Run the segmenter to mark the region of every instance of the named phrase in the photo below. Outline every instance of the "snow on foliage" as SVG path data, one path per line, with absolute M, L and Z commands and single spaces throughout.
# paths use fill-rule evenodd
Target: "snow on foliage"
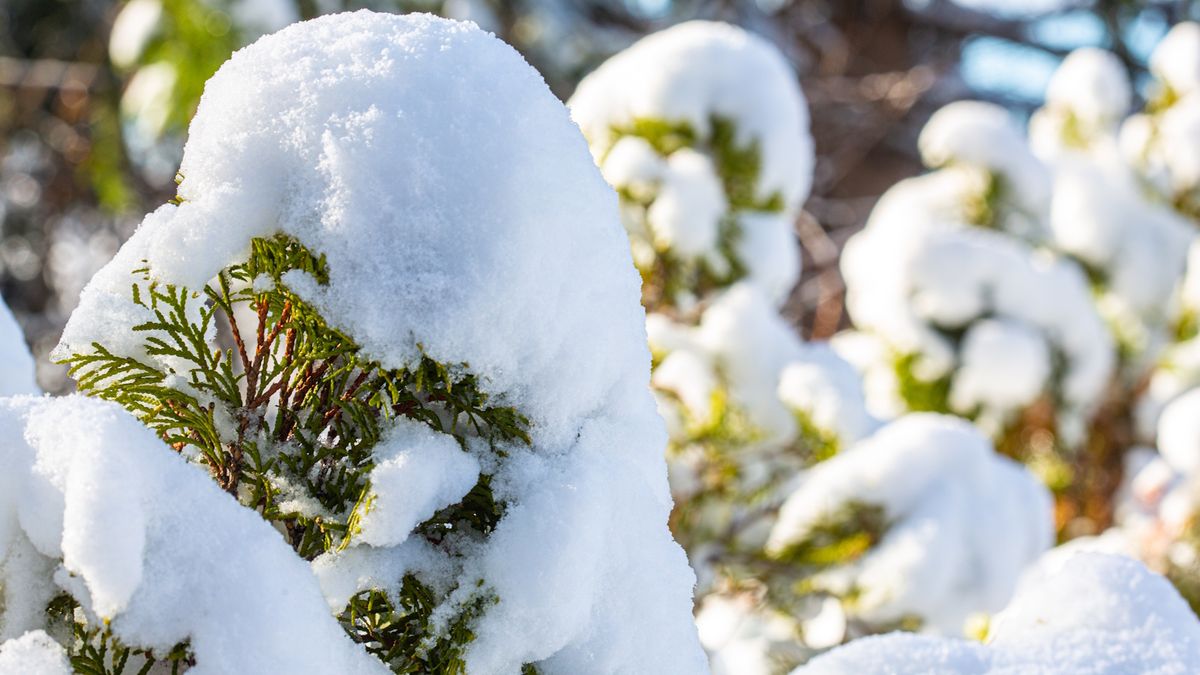
M 1113 54 L 1094 48 L 1074 51 L 1057 70 L 1048 89 L 1046 106 L 1036 112 L 1030 124 L 1031 145 L 1055 172 L 1049 217 L 1053 249 L 1076 260 L 1084 267 L 1097 294 L 1097 307 L 1108 323 L 1135 377 L 1154 359 L 1168 339 L 1168 299 L 1183 273 L 1187 248 L 1195 228 L 1167 206 L 1148 199 L 1135 171 L 1119 156 L 1117 126 L 1129 110 L 1130 86 L 1124 69 Z
M 1121 675 L 1127 673 L 1188 673 L 1200 670 L 1200 623 L 1170 584 L 1135 561 L 1122 557 L 1097 554 L 1077 554 L 1057 568 L 1030 575 L 1008 606 L 993 619 L 985 644 L 901 633 L 862 639 L 832 652 L 795 671 L 793 675 L 833 675 L 883 672 L 901 675 L 935 672 L 974 675 L 1026 672 L 1084 672 L 1099 675 Z
M 268 672 L 316 672 L 375 673 L 388 671 L 348 638 L 331 616 L 309 567 L 289 549 L 272 527 L 171 451 L 154 433 L 114 404 L 77 397 L 50 399 L 17 398 L 0 400 L 0 464 L 6 467 L 0 507 L 0 559 L 4 559 L 4 634 L 70 626 L 71 612 L 47 620 L 46 606 L 60 607 L 65 592 L 96 627 L 104 623 L 118 640 L 164 656 L 183 644 L 196 664 L 189 673 Z M 48 649 L 30 650 L 28 658 L 50 659 Z M 6 582 L 20 578 L 37 585 L 19 588 Z M 27 637 L 10 647 L 15 653 L 32 640 Z M 53 570 L 53 581 L 36 575 Z
M 569 104 L 606 178 L 622 196 L 623 219 L 630 234 L 635 262 L 648 279 L 644 295 L 650 310 L 663 305 L 691 306 L 700 292 L 746 277 L 762 287 L 771 300 L 781 303 L 798 278 L 800 261 L 791 226 L 811 186 L 813 151 L 807 107 L 793 71 L 781 54 L 765 40 L 728 24 L 693 21 L 655 33 L 605 62 L 581 81 Z
M 469 668 L 472 672 L 699 671 L 704 665 L 689 611 L 693 577 L 665 526 L 671 502 L 662 455 L 665 435 L 646 384 L 648 358 L 637 287 L 616 203 L 564 108 L 514 50 L 473 26 L 420 15 L 400 16 L 358 12 L 293 25 L 238 52 L 209 80 L 183 156 L 178 200 L 156 210 L 84 292 L 55 356 L 70 363 L 82 390 L 120 402 L 209 472 L 223 488 L 276 524 L 299 555 L 311 562 L 344 629 L 395 668 Z
M 1125 68 L 1113 53 L 1097 48 L 1082 48 L 1071 52 L 1061 63 L 1051 78 L 1045 96 L 1045 105 L 1034 113 L 1029 122 L 1030 145 L 1037 156 L 1049 160 L 1068 151 L 1087 149 L 1098 144 L 1113 144 L 1120 124 L 1129 112 L 1132 99 L 1132 88 Z
M 34 394 L 40 391 L 36 383 L 34 361 L 25 342 L 23 332 L 5 303 L 0 299 L 0 396 L 9 396 L 23 394 Z
M 784 503 L 766 549 L 779 560 L 810 559 L 820 547 L 831 545 L 826 538 L 872 510 L 880 529 L 866 532 L 870 543 L 852 561 L 821 571 L 807 582 L 812 591 L 846 598 L 846 611 L 851 618 L 875 625 L 899 624 L 911 619 L 924 628 L 952 635 L 961 633 L 970 614 L 1000 610 L 1009 598 L 1022 569 L 1053 543 L 1050 495 L 1027 470 L 1011 460 L 995 454 L 986 438 L 968 423 L 952 417 L 913 414 L 892 423 L 858 445 L 814 468 Z
M 971 621 L 1006 605 L 1022 571 L 1052 544 L 1051 507 L 1048 492 L 1021 465 L 995 454 L 986 438 L 969 423 L 949 416 L 911 415 L 886 426 L 864 440 L 796 477 L 759 551 L 736 549 L 722 561 L 730 570 L 720 592 L 705 597 L 696 616 L 702 642 L 709 651 L 714 674 L 767 675 L 804 662 L 824 650 L 860 636 L 898 629 L 962 635 Z

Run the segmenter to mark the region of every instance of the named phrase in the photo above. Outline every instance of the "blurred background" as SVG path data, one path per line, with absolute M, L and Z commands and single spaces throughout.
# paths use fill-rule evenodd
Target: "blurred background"
M 814 191 L 796 228 L 805 254 L 804 275 L 785 311 L 806 337 L 826 337 L 845 324 L 837 262 L 841 244 L 861 226 L 879 194 L 901 178 L 922 172 L 914 137 L 933 110 L 954 99 L 971 98 L 1000 102 L 1021 118 L 1040 105 L 1046 83 L 1061 58 L 1076 47 L 1094 45 L 1114 50 L 1144 92 L 1148 53 L 1173 23 L 1200 15 L 1200 3 L 1183 0 L 1137 2 L 1119 0 L 415 0 L 0 0 L 0 291 L 21 322 L 40 362 L 42 385 L 58 393 L 71 387 L 62 370 L 44 362 L 84 284 L 131 232 L 143 214 L 169 199 L 189 120 L 202 93 L 203 83 L 235 49 L 294 21 L 326 13 L 366 7 L 386 12 L 426 11 L 474 21 L 519 49 L 565 101 L 584 73 L 643 35 L 681 21 L 705 17 L 739 24 L 777 44 L 795 65 L 810 105 L 818 158 Z

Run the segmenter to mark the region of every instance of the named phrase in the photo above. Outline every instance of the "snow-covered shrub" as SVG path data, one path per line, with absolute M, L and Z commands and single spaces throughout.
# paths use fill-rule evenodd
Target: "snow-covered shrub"
M 896 634 L 862 639 L 832 652 L 795 671 L 794 675 L 857 675 L 861 673 L 892 673 L 896 675 L 921 675 L 932 672 L 978 675 L 1009 673 L 1093 673 L 1097 675 L 1123 675 L 1129 673 L 1188 673 L 1200 671 L 1200 623 L 1170 584 L 1135 561 L 1123 557 L 1094 554 L 1076 554 L 1056 569 L 1048 569 L 1025 580 L 1014 599 L 991 623 L 985 643 L 916 635 Z
M 820 567 L 838 547 L 857 549 L 853 562 L 823 569 L 805 583 L 807 591 L 842 597 L 849 617 L 875 626 L 896 625 L 912 621 L 923 627 L 952 635 L 961 632 L 971 613 L 996 611 L 1006 603 L 1024 566 L 1041 554 L 1053 542 L 1049 494 L 1024 467 L 995 453 L 986 438 L 971 425 L 953 417 L 917 414 L 904 417 L 806 474 L 784 505 L 770 535 L 766 551 L 775 559 Z
M 1200 607 L 1200 468 L 1200 389 L 1192 389 L 1172 399 L 1156 417 L 1157 448 L 1137 447 L 1125 455 L 1125 479 L 1116 497 L 1114 526 L 1097 538 L 1070 543 L 1085 549 L 1117 552 L 1137 557 L 1153 569 L 1167 575 L 1194 608 Z
M 649 36 L 610 59 L 582 80 L 570 102 L 573 117 L 582 129 L 606 178 L 621 194 L 623 220 L 630 235 L 634 259 L 645 280 L 643 298 L 649 310 L 674 307 L 687 311 L 708 292 L 745 277 L 759 285 L 774 302 L 782 301 L 797 280 L 800 259 L 791 227 L 811 185 L 813 153 L 806 103 L 794 73 L 782 55 L 766 41 L 731 25 L 698 21 L 685 23 Z
M 800 471 L 832 456 L 872 431 L 876 421 L 867 413 L 858 375 L 824 344 L 802 342 L 773 309 L 757 287 L 741 282 L 714 300 L 695 327 L 674 321 L 663 314 L 652 314 L 646 319 L 651 349 L 656 362 L 651 380 L 670 434 L 670 477 L 677 505 L 671 521 L 677 537 L 689 550 L 703 582 L 708 581 L 711 568 L 729 548 L 759 548 L 785 487 Z
M 1082 440 L 1086 423 L 1108 381 L 1114 361 L 1111 337 L 1092 305 L 1086 278 L 1074 264 L 1028 248 L 1026 244 L 1002 233 L 951 222 L 904 227 L 895 215 L 871 224 L 847 244 L 841 263 L 847 286 L 847 307 L 860 332 L 834 338 L 841 354 L 864 370 L 868 399 L 877 415 L 889 417 L 906 410 L 950 412 L 975 419 L 993 438 L 1000 438 L 1029 412 L 1049 419 L 1049 425 L 1069 444 Z M 890 209 L 883 201 L 878 208 Z
M 39 391 L 36 383 L 34 362 L 24 339 L 23 332 L 5 303 L 0 298 L 0 396 L 10 396 L 24 394 L 33 394 Z
M 1182 22 L 1173 27 L 1157 46 L 1151 56 L 1150 68 L 1155 80 L 1145 111 L 1127 118 L 1120 131 L 1120 148 L 1129 163 L 1138 169 L 1146 185 L 1177 210 L 1193 219 L 1200 218 L 1200 159 L 1195 150 L 1200 142 L 1200 23 Z
M 1053 543 L 1050 495 L 1025 468 L 995 453 L 987 439 L 969 423 L 949 416 L 911 415 L 886 426 L 862 442 L 797 477 L 762 550 L 734 552 L 724 560 L 730 581 L 723 594 L 706 597 L 698 616 L 702 640 L 711 651 L 715 671 L 733 673 L 772 673 L 810 658 L 815 651 L 861 635 L 903 628 L 961 636 L 974 615 L 998 611 L 1007 603 L 1023 569 Z
M 569 104 L 605 177 L 618 191 L 635 261 L 641 270 L 654 369 L 652 382 L 671 435 L 671 483 L 677 501 L 672 526 L 700 571 L 702 589 L 712 582 L 712 564 L 731 546 L 760 546 L 782 484 L 808 465 L 833 454 L 871 429 L 856 375 L 824 346 L 805 345 L 775 310 L 797 280 L 800 256 L 791 228 L 809 188 L 813 161 L 806 106 L 795 75 L 781 54 L 762 39 L 723 23 L 691 22 L 652 35 L 610 59 L 583 80 Z
M 1169 338 L 1169 300 L 1181 277 L 1194 227 L 1168 207 L 1149 199 L 1135 172 L 1119 154 L 1117 136 L 1118 123 L 1129 111 L 1130 87 L 1125 70 L 1113 54 L 1099 49 L 1083 49 L 1073 52 L 1057 70 L 1048 88 L 1046 106 L 1035 113 L 1030 125 L 1031 145 L 1054 171 L 1053 193 L 1049 216 L 1052 249 L 1077 261 L 1086 270 L 1100 311 L 1113 332 L 1122 353 L 1126 374 L 1132 380 L 1140 376 Z
M 318 577 L 329 615 L 393 671 L 697 672 L 704 664 L 689 613 L 692 576 L 665 526 L 670 502 L 662 453 L 666 438 L 647 386 L 648 357 L 637 286 L 615 201 L 564 108 L 515 51 L 473 26 L 427 17 L 358 12 L 297 24 L 237 52 L 209 82 L 184 149 L 178 199 L 154 211 L 86 289 L 57 350 L 87 394 L 119 403 L 242 504 L 241 520 L 265 518 Z M 201 669 L 206 649 L 197 633 L 180 632 L 180 616 L 164 612 L 155 643 L 121 631 L 124 604 L 79 623 L 97 637 L 70 645 L 75 651 L 114 637 L 155 650 L 187 633 Z M 86 600 L 75 584 L 67 586 L 66 613 Z M 349 671 L 312 665 L 285 672 Z M 108 562 L 111 551 L 100 544 L 91 553 Z M 137 551 L 125 547 L 121 559 L 136 565 Z

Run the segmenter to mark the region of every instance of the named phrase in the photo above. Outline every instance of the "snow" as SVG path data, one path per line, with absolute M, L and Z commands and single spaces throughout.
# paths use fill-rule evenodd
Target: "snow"
M 854 503 L 881 506 L 888 526 L 881 539 L 862 557 L 816 574 L 813 587 L 843 596 L 854 589 L 855 601 L 845 606 L 849 614 L 872 624 L 887 624 L 911 615 L 921 618 L 928 630 L 960 635 L 970 614 L 999 610 L 1009 598 L 1024 567 L 1051 545 L 1053 534 L 1050 495 L 1027 470 L 1009 459 L 996 455 L 985 437 L 967 422 L 954 417 L 920 414 L 910 415 L 888 425 L 848 450 L 816 466 L 784 503 L 766 548 L 777 553 L 803 540 L 814 526 Z
M 1062 63 L 1048 85 L 1046 101 L 1049 106 L 1068 108 L 1084 122 L 1112 124 L 1129 113 L 1132 93 L 1127 73 L 1120 61 L 1113 53 L 1099 48 L 1084 48 L 1073 51 Z
M 22 394 L 34 394 L 40 391 L 36 383 L 34 361 L 25 342 L 24 334 L 5 303 L 0 298 L 0 396 L 8 396 Z
M 1150 71 L 1168 86 L 1177 96 L 1183 96 L 1200 90 L 1200 24 L 1189 21 L 1177 23 L 1158 44 L 1151 55 L 1150 64 Z
M 833 431 L 846 447 L 875 431 L 877 422 L 866 408 L 865 394 L 859 374 L 826 343 L 805 343 L 802 354 L 786 366 L 780 375 L 778 393 L 780 399 L 790 410 L 804 412 L 818 429 Z
M 209 82 L 191 127 L 182 162 L 181 203 L 158 208 L 86 290 L 56 353 L 86 352 L 99 340 L 120 353 L 137 353 L 137 339 L 125 338 L 141 313 L 128 299 L 130 273 L 144 258 L 155 281 L 199 289 L 223 268 L 243 259 L 253 238 L 285 233 L 327 259 L 328 285 L 293 270 L 282 281 L 388 369 L 414 365 L 421 356 L 470 369 L 493 404 L 513 406 L 530 419 L 531 447 L 513 446 L 491 465 L 495 495 L 509 506 L 486 542 L 461 542 L 442 552 L 435 586 L 449 592 L 438 612 L 447 614 L 482 584 L 500 600 L 475 623 L 466 662 L 472 672 L 510 671 L 535 661 L 542 672 L 616 671 L 695 672 L 704 667 L 691 615 L 692 573 L 665 525 L 671 507 L 663 451 L 667 438 L 648 388 L 649 360 L 638 286 L 614 196 L 592 161 L 583 137 L 537 73 L 509 46 L 472 26 L 423 15 L 402 16 L 356 12 L 295 24 L 236 53 Z M 400 542 L 404 526 L 460 491 L 475 464 L 434 441 L 404 448 L 381 447 L 379 491 L 363 526 L 373 542 Z M 400 582 L 413 537 L 374 556 L 350 552 L 322 563 L 323 576 L 344 595 L 347 580 L 378 578 L 386 588 Z M 438 487 L 425 495 L 406 491 L 410 471 L 427 475 Z M 161 570 L 147 561 L 144 580 Z M 339 559 L 358 567 L 342 574 Z
M 26 397 L 0 400 L 0 426 L 7 431 L 0 449 L 0 460 L 17 488 L 0 493 L 1 554 L 14 542 L 30 541 L 41 556 L 62 564 L 53 581 L 76 597 L 92 617 L 111 620 L 110 628 L 123 642 L 164 650 L 189 637 L 198 663 L 190 672 L 386 673 L 386 669 L 351 642 L 329 612 L 314 577 L 269 524 L 222 492 L 201 469 L 191 466 L 117 405 L 79 397 L 40 399 Z M 14 611 L 6 596 L 5 614 Z
M 794 418 L 780 399 L 777 391 L 782 370 L 803 353 L 802 343 L 791 328 L 778 316 L 765 296 L 757 286 L 743 282 L 735 285 L 715 300 L 702 314 L 698 327 L 675 322 L 661 314 L 650 314 L 647 325 L 651 350 L 666 354 L 652 376 L 652 383 L 658 389 L 672 392 L 687 405 L 689 414 L 697 421 L 711 418 L 712 393 L 721 378 L 728 389 L 731 404 L 747 414 L 765 443 L 787 442 L 796 432 Z
M 1018 409 L 1036 399 L 1052 371 L 1052 356 L 1045 340 L 1025 323 L 1002 319 L 983 319 L 972 324 L 964 336 L 959 369 L 955 376 L 950 394 L 950 404 L 953 409 L 969 411 L 990 403 L 1006 409 Z
M 800 262 L 792 225 L 810 189 L 814 159 L 806 102 L 789 64 L 770 43 L 735 26 L 694 20 L 652 34 L 605 62 L 581 81 L 570 102 L 573 117 L 580 126 L 606 179 L 624 195 L 623 210 L 639 267 L 652 269 L 659 254 L 705 268 L 721 279 L 738 267 L 777 303 L 782 303 L 798 279 Z M 756 184 L 749 186 L 755 203 L 781 196 L 783 208 L 736 205 L 721 180 L 713 120 L 732 123 L 736 148 L 754 148 L 759 163 Z M 684 147 L 656 149 L 631 126 L 646 122 L 687 126 L 695 135 Z M 733 228 L 732 251 L 720 235 L 726 226 Z
M 29 632 L 18 638 L 0 644 L 0 675 L 68 675 L 73 672 L 64 649 L 47 634 L 41 630 Z
M 665 160 L 658 194 L 647 211 L 647 218 L 659 247 L 672 250 L 690 258 L 702 256 L 717 245 L 719 222 L 728 208 L 720 180 L 709 157 L 690 149 L 684 148 L 673 153 Z
M 1023 673 L 1086 673 L 1098 675 L 1122 675 L 1126 673 L 1190 673 L 1200 668 L 1200 623 L 1169 583 L 1134 560 L 1117 556 L 1081 553 L 1069 558 L 1061 567 L 1030 578 L 1022 586 L 1007 608 L 993 619 L 986 644 L 900 633 L 862 639 L 835 650 L 794 671 L 794 675 L 847 675 L 867 672 L 903 675 L 934 672 L 961 675 L 993 675 Z
M 362 541 L 374 546 L 393 546 L 403 543 L 416 526 L 432 517 L 437 511 L 460 501 L 477 482 L 481 470 L 478 459 L 464 452 L 452 436 L 436 432 L 425 424 L 401 418 L 373 450 L 375 465 L 370 474 L 371 503 L 360 523 Z
M 1193 225 L 1175 213 L 1143 198 L 1133 178 L 1114 156 L 1095 163 L 1079 159 L 1064 159 L 1058 166 L 1050 220 L 1056 247 L 1104 273 L 1107 287 L 1114 296 L 1148 324 L 1161 330 L 1165 323 L 1165 298 L 1169 298 L 1183 275 L 1188 247 L 1193 235 Z
M 960 165 L 985 169 L 1005 182 L 1003 188 L 1019 207 L 1030 212 L 1038 212 L 1050 197 L 1047 169 L 1029 150 L 1023 134 L 1008 111 L 998 105 L 976 101 L 959 101 L 947 105 L 936 111 L 919 134 L 918 145 L 924 163 L 932 168 Z
M 1176 472 L 1186 476 L 1194 476 L 1200 474 L 1200 389 L 1193 389 L 1170 401 L 1164 409 L 1158 421 L 1157 446 L 1163 457 Z

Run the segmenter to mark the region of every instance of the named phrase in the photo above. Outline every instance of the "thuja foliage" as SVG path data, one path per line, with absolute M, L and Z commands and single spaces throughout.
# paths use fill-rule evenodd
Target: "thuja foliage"
M 719 226 L 717 248 L 724 265 L 714 266 L 710 260 L 687 260 L 662 247 L 657 247 L 653 262 L 639 261 L 639 270 L 643 278 L 643 302 L 650 309 L 671 303 L 680 293 L 691 293 L 702 297 L 712 290 L 725 287 L 747 275 L 746 265 L 735 252 L 741 234 L 737 214 L 744 211 L 782 212 L 785 207 L 783 196 L 778 190 L 763 198 L 758 196 L 762 159 L 758 140 L 738 144 L 736 123 L 728 118 L 714 114 L 709 119 L 709 132 L 707 136 L 700 133 L 688 121 L 672 121 L 641 116 L 625 124 L 612 126 L 611 130 L 614 141 L 629 135 L 643 139 L 659 154 L 665 157 L 683 148 L 690 148 L 705 154 L 711 159 L 722 184 L 729 209 Z M 642 213 L 654 201 L 654 195 L 636 194 L 627 188 L 617 187 L 623 201 L 643 207 Z M 649 232 L 649 225 L 642 222 L 643 229 Z
M 362 516 L 371 508 L 372 451 L 391 421 L 405 417 L 455 437 L 463 447 L 484 444 L 502 458 L 505 447 L 529 443 L 529 422 L 516 408 L 493 405 L 466 364 L 443 364 L 425 356 L 409 368 L 388 369 L 371 359 L 350 336 L 326 322 L 319 312 L 287 287 L 288 274 L 304 274 L 321 284 L 329 284 L 327 260 L 287 235 L 254 240 L 248 260 L 223 270 L 200 291 L 156 282 L 144 267 L 130 278 L 130 298 L 153 318 L 131 329 L 140 336 L 145 359 L 119 355 L 100 343 L 65 360 L 81 391 L 123 405 L 183 455 L 207 466 L 216 483 L 278 527 L 298 554 L 307 559 L 354 544 Z M 398 672 L 464 672 L 463 652 L 474 637 L 470 626 L 496 597 L 481 581 L 456 616 L 433 627 L 435 597 L 416 575 L 407 575 L 396 591 L 374 590 L 354 596 L 339 618 L 348 633 Z M 485 538 L 503 516 L 505 505 L 494 497 L 486 474 L 463 499 L 421 524 L 414 534 L 438 546 L 452 533 Z

